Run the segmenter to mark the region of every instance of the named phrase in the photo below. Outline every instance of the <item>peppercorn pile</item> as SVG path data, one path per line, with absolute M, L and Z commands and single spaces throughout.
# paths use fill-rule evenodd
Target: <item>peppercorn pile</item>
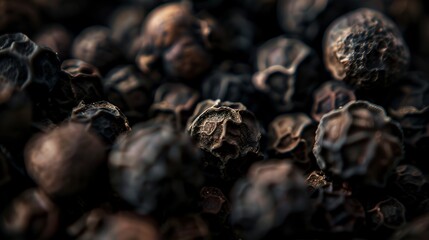
M 181 0 L 0 0 L 0 239 L 23 240 L 159 240 L 364 239 L 383 239 L 396 240 L 429 239 L 429 2 L 422 0 Z

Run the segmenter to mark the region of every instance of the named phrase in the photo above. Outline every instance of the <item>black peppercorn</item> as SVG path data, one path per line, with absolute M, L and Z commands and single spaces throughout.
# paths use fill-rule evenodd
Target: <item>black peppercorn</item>
M 351 85 L 357 88 L 368 88 L 383 87 L 391 84 L 395 78 L 407 68 L 410 60 L 410 54 L 408 48 L 395 24 L 380 12 L 366 8 L 362 8 L 346 14 L 334 21 L 326 31 L 324 39 L 324 58 L 326 66 L 336 80 L 342 80 Z
M 367 211 L 367 215 L 368 223 L 374 230 L 383 231 L 389 230 L 393 229 L 393 230 L 401 228 L 406 222 L 405 214 L 406 210 L 403 204 L 393 197 L 390 197 L 378 203 L 371 209 Z
M 429 234 L 429 214 L 424 215 L 424 216 L 417 218 L 396 231 L 390 239 L 391 240 L 409 240 L 413 239 L 420 240 L 426 239 Z
M 34 42 L 41 46 L 44 46 L 49 48 L 56 52 L 61 60 L 63 60 L 69 57 L 72 40 L 72 33 L 67 29 L 63 26 L 58 24 L 59 25 L 51 25 L 46 27 L 42 30 L 38 32 L 38 33 L 34 38 Z
M 37 9 L 31 1 L 21 0 L 0 0 L 0 14 L 2 17 L 0 21 L 0 34 L 19 32 L 22 32 L 26 34 L 31 34 L 35 32 L 41 23 L 41 18 L 40 14 Z
M 375 186 L 385 186 L 386 179 L 403 155 L 402 135 L 402 131 L 399 125 L 388 117 L 383 108 L 366 101 L 354 101 L 347 104 L 342 108 L 330 112 L 322 117 L 316 132 L 315 142 L 313 152 L 317 160 L 319 167 L 330 175 L 340 176 L 343 180 L 348 180 L 361 177 L 360 182 Z

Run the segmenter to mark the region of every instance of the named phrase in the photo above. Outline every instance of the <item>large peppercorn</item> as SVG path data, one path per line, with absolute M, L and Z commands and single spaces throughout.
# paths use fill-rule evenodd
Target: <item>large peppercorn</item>
M 85 29 L 75 38 L 73 43 L 72 50 L 72 57 L 75 58 L 80 59 L 91 64 L 95 66 L 99 69 L 102 74 L 106 73 L 107 71 L 121 60 L 121 55 L 119 50 L 115 43 L 111 38 L 111 32 L 108 28 L 101 26 L 93 26 Z
M 6 239 L 29 239 L 40 240 L 53 239 L 59 228 L 60 224 L 59 220 L 60 220 L 59 210 L 55 205 L 42 191 L 35 189 L 30 189 L 25 191 L 15 198 L 1 216 L 0 225 L 0 229 L 4 232 Z
M 341 107 L 349 102 L 357 100 L 353 89 L 348 86 L 343 82 L 333 80 L 324 83 L 315 90 L 313 95 L 313 106 L 311 112 L 312 118 L 318 122 L 319 122 L 323 115 L 333 110 Z
M 320 61 L 314 51 L 304 43 L 297 39 L 287 38 L 282 36 L 271 39 L 263 44 L 258 50 L 257 55 L 257 66 L 258 72 L 255 73 L 252 80 L 256 89 L 265 94 L 271 101 L 277 111 L 282 112 L 301 109 L 305 110 L 309 104 L 309 95 L 316 84 L 323 81 L 323 74 Z
M 319 167 L 330 175 L 340 176 L 343 180 L 350 180 L 353 178 L 362 178 L 358 181 L 369 185 L 378 186 L 384 186 L 387 177 L 403 155 L 402 135 L 402 131 L 399 125 L 386 116 L 384 109 L 376 105 L 366 101 L 356 101 L 350 102 L 340 109 L 332 111 L 322 117 L 316 132 L 315 142 L 313 152 L 317 160 Z
M 14 34 L 7 34 L 0 36 L 0 78 L 11 83 L 16 85 L 20 90 L 29 90 L 30 96 L 34 99 L 42 98 L 46 100 L 46 94 L 52 90 L 60 77 L 60 62 L 56 54 L 52 51 L 46 48 L 40 47 L 33 42 L 25 35 L 21 33 L 16 33 Z
M 91 104 L 87 104 L 81 103 L 76 107 L 73 110 L 70 120 L 73 122 L 77 122 L 85 124 L 89 128 L 93 131 L 97 133 L 100 138 L 104 140 L 106 144 L 111 145 L 119 135 L 127 133 L 131 130 L 126 117 L 116 106 L 108 102 L 104 101 L 100 101 Z
M 109 72 L 104 80 L 104 84 L 105 92 L 109 101 L 121 109 L 127 117 L 132 125 L 137 122 L 140 122 L 145 119 L 149 107 L 152 102 L 152 91 L 155 84 L 148 76 L 141 74 L 132 64 L 115 68 L 110 71 Z
M 204 160 L 205 164 L 206 172 L 215 177 L 219 177 L 225 180 L 229 180 L 236 179 L 246 172 L 247 168 L 256 160 L 260 158 L 260 145 L 261 133 L 259 125 L 255 117 L 245 106 L 240 103 L 205 100 L 197 105 L 193 115 L 189 119 L 187 129 L 190 135 L 199 148 L 203 150 L 205 154 Z
M 240 180 L 235 184 L 231 194 L 231 223 L 241 229 L 245 235 L 247 239 L 271 239 L 269 238 L 262 238 L 269 233 L 275 236 L 284 236 L 293 231 L 297 232 L 304 227 L 307 221 L 309 207 L 309 200 L 304 179 L 301 172 L 290 163 L 286 161 L 270 161 L 266 162 L 255 163 L 249 170 L 246 178 Z
M 406 69 L 410 59 L 410 53 L 395 24 L 380 12 L 370 9 L 362 8 L 346 14 L 334 21 L 326 31 L 324 39 L 324 58 L 326 66 L 336 80 L 342 80 L 351 85 L 357 88 L 372 88 L 390 85 L 393 80 Z
M 208 22 L 197 19 L 186 4 L 180 3 L 169 3 L 158 7 L 150 12 L 145 21 L 143 28 L 143 39 L 140 51 L 136 60 L 140 70 L 151 75 L 160 73 L 168 77 L 182 79 L 188 81 L 194 80 L 200 76 L 210 68 L 211 60 L 211 56 L 209 53 L 210 43 L 208 38 L 211 32 Z
M 176 130 L 169 124 L 144 123 L 134 126 L 131 132 L 118 138 L 109 156 L 109 165 L 111 182 L 113 187 L 120 196 L 135 208 L 139 213 L 152 215 L 161 218 L 172 215 L 193 211 L 196 207 L 199 195 L 199 189 L 203 182 L 199 151 L 191 142 L 188 136 Z
M 106 148 L 100 139 L 94 134 L 88 132 L 85 125 L 76 123 L 68 123 L 58 127 L 51 131 L 35 137 L 28 143 L 25 152 L 25 163 L 29 174 L 43 191 L 55 198 L 60 198 L 72 196 L 82 193 L 89 188 L 91 182 L 97 178 L 100 169 L 106 159 Z
M 309 117 L 302 113 L 295 113 L 293 114 L 289 114 L 281 115 L 276 118 L 270 123 L 269 128 L 268 137 L 269 139 L 267 147 L 271 158 L 278 158 L 282 159 L 287 158 L 292 158 L 295 162 L 303 164 L 310 164 L 311 158 L 314 162 L 314 157 L 312 158 L 312 150 L 314 142 L 314 133 L 317 127 Z
M 67 73 L 70 77 L 70 82 L 73 94 L 77 102 L 83 101 L 88 104 L 93 102 L 100 101 L 105 99 L 104 95 L 104 91 L 102 83 L 102 79 L 101 75 L 96 67 L 90 64 L 78 59 L 69 59 L 64 61 L 61 66 L 62 70 Z
M 158 121 L 166 121 L 171 123 L 179 129 L 184 129 L 186 125 L 188 119 L 192 114 L 195 107 L 200 97 L 197 91 L 183 84 L 179 83 L 165 83 L 157 88 L 154 98 L 154 102 L 150 108 L 150 112 L 153 118 L 154 118 Z

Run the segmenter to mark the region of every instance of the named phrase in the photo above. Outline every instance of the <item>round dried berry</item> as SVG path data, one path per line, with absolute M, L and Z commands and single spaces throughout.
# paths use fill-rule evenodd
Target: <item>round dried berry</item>
M 0 0 L 0 16 L 2 16 L 0 20 L 0 34 L 3 34 L 17 32 L 21 32 L 27 34 L 35 33 L 33 32 L 39 27 L 41 22 L 41 18 L 40 14 L 38 10 L 34 5 L 32 1 L 22 0 Z
M 367 212 L 368 224 L 374 230 L 398 229 L 402 227 L 406 222 L 405 214 L 406 210 L 403 204 L 394 198 L 391 197 L 378 203 L 371 209 Z
M 350 180 L 353 178 L 360 178 L 359 181 L 369 185 L 378 186 L 384 186 L 386 179 L 403 155 L 402 132 L 400 126 L 386 115 L 384 109 L 379 106 L 366 101 L 354 101 L 347 104 L 342 108 L 333 111 L 323 116 L 317 128 L 313 152 L 317 160 L 319 167 L 330 175 L 338 176 L 345 180 Z
M 47 47 L 58 53 L 60 59 L 63 60 L 69 57 L 69 54 L 72 42 L 72 33 L 62 25 L 53 24 L 46 27 L 38 32 L 34 39 L 34 40 L 38 45 Z
M 395 24 L 383 14 L 377 11 L 365 8 L 362 8 L 344 15 L 334 21 L 326 31 L 324 39 L 324 58 L 326 66 L 336 80 L 342 80 L 351 85 L 357 88 L 368 88 L 381 87 L 390 85 L 393 80 L 407 68 L 410 58 L 410 54 L 408 48 Z

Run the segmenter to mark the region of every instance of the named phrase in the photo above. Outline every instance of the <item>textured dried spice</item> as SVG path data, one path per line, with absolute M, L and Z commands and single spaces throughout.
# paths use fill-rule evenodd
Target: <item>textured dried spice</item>
M 186 127 L 186 123 L 188 119 L 192 114 L 195 107 L 200 97 L 199 92 L 183 84 L 179 83 L 165 83 L 158 87 L 154 95 L 154 101 L 150 108 L 151 116 L 160 121 L 165 121 L 170 122 L 174 125 L 179 129 L 183 129 Z
M 1 216 L 0 227 L 4 232 L 6 239 L 32 239 L 39 240 L 52 239 L 60 227 L 60 218 L 59 209 L 52 202 L 42 191 L 35 189 L 30 189 L 23 192 L 12 201 Z
M 21 32 L 29 34 L 34 32 L 40 25 L 41 21 L 41 17 L 37 9 L 31 1 L 21 0 L 0 0 L 0 14 L 2 17 L 0 20 L 0 34 L 10 33 L 17 32 Z
M 63 121 L 70 116 L 72 108 L 77 105 L 76 99 L 72 89 L 71 82 L 69 77 L 65 72 L 60 72 L 60 79 L 56 83 L 54 87 L 48 96 L 47 104 L 42 104 L 38 106 L 38 111 L 45 112 L 46 116 L 50 120 L 55 123 L 59 123 Z
M 345 180 L 350 180 L 356 177 L 363 183 L 376 186 L 384 186 L 387 177 L 398 162 L 403 157 L 402 132 L 400 126 L 386 115 L 384 109 L 379 106 L 366 101 L 356 101 L 350 102 L 340 109 L 332 111 L 324 116 L 321 120 L 317 129 L 313 151 L 319 166 L 322 170 L 329 174 L 338 176 Z
M 210 240 L 211 238 L 209 228 L 204 220 L 198 215 L 185 215 L 187 216 L 170 218 L 165 221 L 161 227 L 162 239 L 169 240 L 189 240 L 187 239 Z
M 404 240 L 417 239 L 421 240 L 426 239 L 429 234 L 429 214 L 425 215 L 415 219 L 411 222 L 407 224 L 403 227 L 397 230 L 393 235 L 391 239 L 392 240 Z
M 229 203 L 227 199 L 221 190 L 221 189 L 214 187 L 203 187 L 200 192 L 200 196 L 202 200 L 202 211 L 205 213 L 215 214 L 219 214 L 221 211 L 225 211 L 229 214 Z
M 326 31 L 324 41 L 324 58 L 326 66 L 336 80 L 342 80 L 351 85 L 357 88 L 368 88 L 381 87 L 390 85 L 393 80 L 406 69 L 410 60 L 410 53 L 399 31 L 394 23 L 380 12 L 370 9 L 362 8 L 346 14 L 334 21 Z
M 113 104 L 119 107 L 124 113 L 132 124 L 142 121 L 146 117 L 148 109 L 152 101 L 152 91 L 155 84 L 152 79 L 147 76 L 142 74 L 132 65 L 127 65 L 115 68 L 110 71 L 105 78 L 103 83 L 108 100 Z
M 220 176 L 225 179 L 238 176 L 228 176 L 230 171 L 244 171 L 260 153 L 260 144 L 261 134 L 259 126 L 255 116 L 240 103 L 205 100 L 197 105 L 193 115 L 189 118 L 187 130 L 191 137 L 200 149 L 206 153 L 205 164 L 209 169 L 213 167 L 215 171 L 219 171 Z
M 108 102 L 104 101 L 100 101 L 91 104 L 87 104 L 81 103 L 73 109 L 70 121 L 75 122 L 82 123 L 86 125 L 88 129 L 90 129 L 96 133 L 97 133 L 99 137 L 105 141 L 105 143 L 111 145 L 119 135 L 128 133 L 131 129 L 129 125 L 128 121 L 125 115 L 121 112 L 119 108 L 112 104 Z
M 33 138 L 27 145 L 25 151 L 25 160 L 26 168 L 29 174 L 42 190 L 52 197 L 59 198 L 74 196 L 83 192 L 88 189 L 92 182 L 97 176 L 100 169 L 106 160 L 106 148 L 100 139 L 94 134 L 88 131 L 85 125 L 77 123 L 66 123 L 51 131 L 39 135 Z
M 141 48 L 136 60 L 140 70 L 151 75 L 157 72 L 165 74 L 168 77 L 178 78 L 188 80 L 193 80 L 209 69 L 211 62 L 211 56 L 208 52 L 210 45 L 208 38 L 211 30 L 209 24 L 205 21 L 197 19 L 186 4 L 180 3 L 169 3 L 158 7 L 150 12 L 145 21 L 142 31 L 144 37 L 142 41 Z
M 248 172 L 246 177 L 236 182 L 231 193 L 231 214 L 230 218 L 233 225 L 237 227 L 243 231 L 247 239 L 262 239 L 269 232 L 278 229 L 280 236 L 291 231 L 299 231 L 306 223 L 308 212 L 310 206 L 304 178 L 303 179 L 302 173 L 289 162 L 285 161 L 264 161 L 252 165 Z
M 295 113 L 293 114 L 286 114 L 278 116 L 270 123 L 268 135 L 269 140 L 267 148 L 272 158 L 290 158 L 299 163 L 308 163 L 311 158 L 314 141 L 314 133 L 317 127 L 309 117 L 302 113 Z
M 344 83 L 339 81 L 328 81 L 316 89 L 313 94 L 313 105 L 311 113 L 312 118 L 317 121 L 320 121 L 324 114 L 341 107 L 349 102 L 357 100 L 353 89 Z
M 258 71 L 253 76 L 252 81 L 255 88 L 261 92 L 265 93 L 275 106 L 278 111 L 289 111 L 295 108 L 304 108 L 308 101 L 308 95 L 313 87 L 313 85 L 322 80 L 322 77 L 318 70 L 321 67 L 320 62 L 313 50 L 301 41 L 297 39 L 288 38 L 281 36 L 269 40 L 258 49 L 257 56 L 257 67 Z
M 328 191 L 332 190 L 332 182 L 328 180 L 322 171 L 312 171 L 306 178 L 307 189 L 310 194 L 314 193 L 315 192 L 320 189 L 327 189 Z
M 406 209 L 403 204 L 394 198 L 391 197 L 378 203 L 371 209 L 367 212 L 368 224 L 375 230 L 386 228 L 387 229 L 398 229 L 402 227 L 406 223 L 406 219 L 405 215 Z
M 96 67 L 90 64 L 78 59 L 69 59 L 64 61 L 61 66 L 62 70 L 67 73 L 70 77 L 70 82 L 73 93 L 77 102 L 83 101 L 88 104 L 94 102 L 104 100 L 104 91 L 102 83 L 102 79 L 101 75 Z
M 60 77 L 60 62 L 55 52 L 37 45 L 33 42 L 25 35 L 21 33 L 16 33 L 14 34 L 7 34 L 0 36 L 0 78 L 9 82 L 15 85 L 21 90 L 28 89 L 32 90 L 28 93 L 33 97 L 46 97 L 45 94 L 52 90 Z
M 203 177 L 201 166 L 200 154 L 187 135 L 178 131 L 168 124 L 152 123 L 145 123 L 143 124 L 135 125 L 130 133 L 118 138 L 110 154 L 109 159 L 110 178 L 113 187 L 123 199 L 135 207 L 139 213 L 159 215 L 166 214 L 167 216 L 181 212 L 189 212 L 196 208 L 199 195 L 199 190 L 203 182 Z
M 34 38 L 34 42 L 41 46 L 44 46 L 49 48 L 56 52 L 61 60 L 68 59 L 72 41 L 72 33 L 63 26 L 58 24 L 46 26 L 43 30 L 40 30 L 38 34 Z

